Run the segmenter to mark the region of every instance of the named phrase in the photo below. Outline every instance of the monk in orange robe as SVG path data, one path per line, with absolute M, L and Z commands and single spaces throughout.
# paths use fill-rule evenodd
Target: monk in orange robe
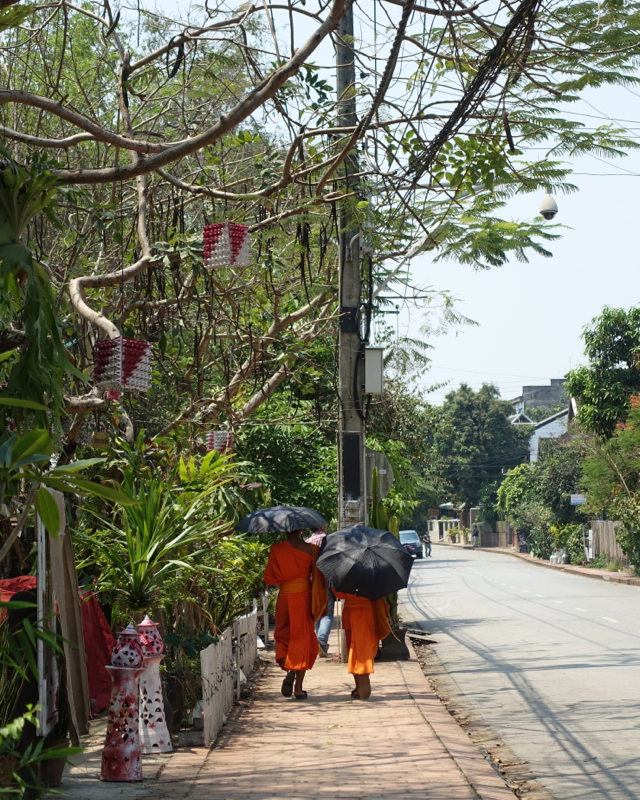
M 323 575 L 315 566 L 320 547 L 300 540 L 301 531 L 287 533 L 287 539 L 272 546 L 264 574 L 266 585 L 279 585 L 279 593 L 275 612 L 276 624 L 274 636 L 276 645 L 276 660 L 287 673 L 282 685 L 282 693 L 286 698 L 295 693 L 296 699 L 306 699 L 307 694 L 302 687 L 306 671 L 312 668 L 318 654 L 318 643 L 313 623 L 324 614 L 327 601 L 327 590 Z
M 355 688 L 351 694 L 354 699 L 368 699 L 371 694 L 370 674 L 374 673 L 374 661 L 378 648 L 378 642 L 392 632 L 388 621 L 389 607 L 384 597 L 374 601 L 360 596 L 338 592 L 334 589 L 336 597 L 345 601 L 342 619 L 342 625 L 345 631 L 348 651 L 348 672 L 354 676 Z

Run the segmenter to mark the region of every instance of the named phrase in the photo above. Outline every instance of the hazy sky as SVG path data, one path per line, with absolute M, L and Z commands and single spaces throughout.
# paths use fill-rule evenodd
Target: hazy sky
M 624 158 L 605 161 L 587 156 L 576 162 L 578 193 L 557 196 L 559 213 L 555 221 L 572 229 L 563 231 L 563 238 L 549 246 L 554 255 L 550 260 L 532 254 L 529 265 L 514 261 L 501 268 L 478 272 L 453 262 L 434 264 L 428 255 L 417 257 L 411 265 L 414 282 L 437 289 L 449 289 L 460 301 L 459 310 L 479 323 L 479 327 L 468 327 L 431 340 L 433 365 L 423 382 L 428 385 L 450 380 L 450 385 L 431 394 L 432 402 L 440 402 L 446 393 L 463 381 L 476 388 L 487 382 L 497 383 L 505 399 L 519 395 L 523 383 L 548 383 L 548 379 L 562 377 L 570 367 L 585 361 L 580 337 L 583 327 L 607 305 L 627 308 L 638 303 L 640 235 L 640 152 Z M 602 90 L 589 96 L 590 104 L 583 102 L 573 107 L 579 114 L 617 116 L 632 134 L 640 130 L 640 96 L 621 88 Z M 507 219 L 530 219 L 537 214 L 542 196 L 530 195 L 515 199 L 508 208 Z M 405 307 L 399 317 L 400 333 L 418 336 L 424 312 Z M 589 124 L 599 121 L 575 115 Z

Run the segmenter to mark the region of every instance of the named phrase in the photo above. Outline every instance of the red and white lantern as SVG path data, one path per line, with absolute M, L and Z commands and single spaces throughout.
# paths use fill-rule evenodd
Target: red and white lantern
M 125 337 L 119 337 L 114 339 L 98 341 L 94 346 L 94 380 L 97 387 L 102 390 L 110 390 L 110 394 L 121 391 L 144 392 L 148 391 L 151 385 L 151 368 L 152 346 L 149 342 L 136 340 Z
M 102 751 L 101 780 L 108 781 L 142 781 L 141 750 L 138 729 L 138 681 L 144 671 L 143 662 L 144 658 L 138 632 L 129 624 L 119 635 L 111 657 L 112 664 L 106 667 L 112 680 L 111 695 L 105 743 Z
M 111 658 L 112 666 L 118 667 L 135 668 L 142 666 L 144 655 L 138 631 L 130 624 L 126 628 L 121 631 L 114 647 Z
M 220 454 L 233 452 L 234 442 L 233 432 L 226 430 L 212 430 L 207 433 L 206 443 L 208 452 L 215 450 Z
M 162 689 L 159 666 L 163 658 L 164 642 L 158 630 L 158 624 L 146 616 L 138 626 L 144 659 L 145 672 L 140 676 L 139 689 L 140 704 L 138 730 L 142 754 L 150 754 L 156 752 L 172 752 L 172 747 L 170 734 L 166 722 Z
M 164 652 L 164 642 L 161 635 L 158 630 L 159 623 L 152 621 L 147 614 L 138 626 L 138 631 L 143 654 L 145 657 L 162 655 Z
M 246 225 L 230 222 L 223 222 L 206 225 L 203 230 L 204 250 L 204 265 L 208 268 L 216 268 L 228 267 L 243 268 L 251 265 L 251 253 L 249 229 Z

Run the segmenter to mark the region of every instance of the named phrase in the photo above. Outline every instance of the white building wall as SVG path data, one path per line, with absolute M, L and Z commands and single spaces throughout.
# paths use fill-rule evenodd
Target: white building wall
M 540 439 L 549 438 L 557 438 L 563 435 L 567 430 L 567 414 L 551 421 L 545 425 L 535 429 L 531 436 L 529 445 L 530 453 L 530 461 L 533 462 L 537 460 L 538 456 L 539 443 Z

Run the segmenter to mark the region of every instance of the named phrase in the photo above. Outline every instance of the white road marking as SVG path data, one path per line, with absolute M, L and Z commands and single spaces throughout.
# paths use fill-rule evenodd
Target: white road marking
M 520 590 L 523 591 L 525 593 L 530 593 L 529 590 Z
M 575 610 L 579 610 L 578 611 L 587 613 L 587 610 L 577 607 L 575 607 Z
M 546 597 L 545 596 L 537 594 L 536 593 L 536 597 L 542 598 Z
M 617 620 L 603 616 L 602 619 L 614 623 L 619 624 L 619 622 Z
M 558 604 L 562 604 L 562 602 L 561 601 L 553 600 L 551 601 Z

